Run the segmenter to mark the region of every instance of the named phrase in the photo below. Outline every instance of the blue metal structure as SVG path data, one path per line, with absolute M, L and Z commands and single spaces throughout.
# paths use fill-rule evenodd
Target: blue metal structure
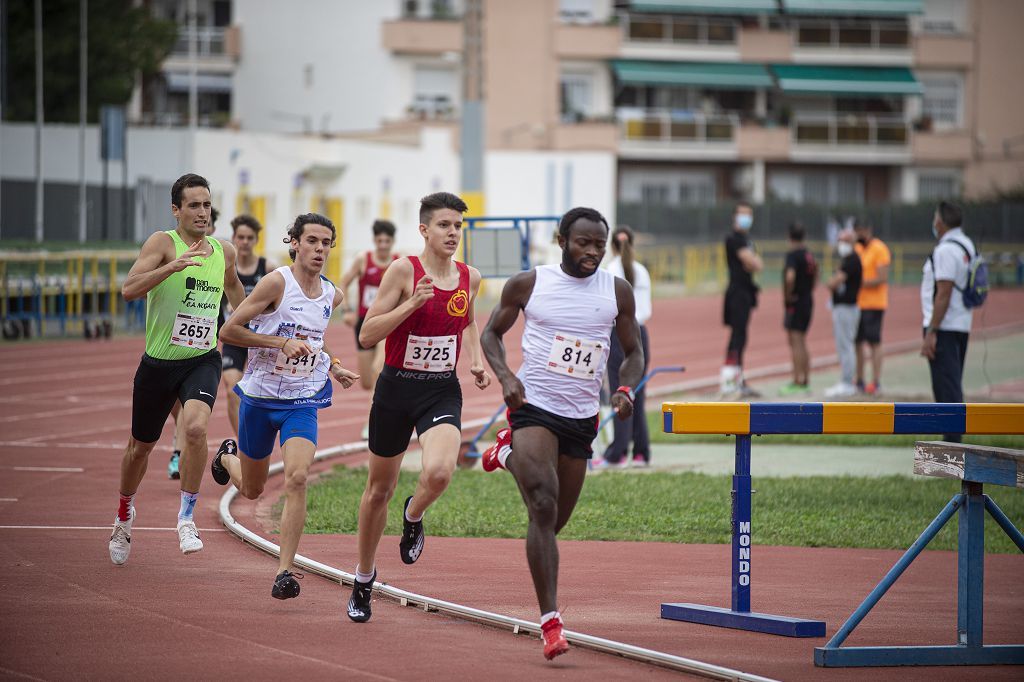
M 464 262 L 480 269 L 484 277 L 509 277 L 517 272 L 531 269 L 530 253 L 531 233 L 533 223 L 545 222 L 558 224 L 561 216 L 514 216 L 508 217 L 490 216 L 466 217 L 463 224 L 465 234 L 464 245 Z M 479 242 L 479 238 L 485 233 L 517 233 L 520 251 L 517 261 L 518 270 L 502 269 L 496 272 L 480 266 L 479 261 L 484 257 L 486 250 Z

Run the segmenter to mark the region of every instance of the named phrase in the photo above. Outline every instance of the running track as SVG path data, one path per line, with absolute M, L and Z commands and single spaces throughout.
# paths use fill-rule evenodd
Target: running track
M 105 548 L 116 497 L 117 471 L 129 421 L 131 381 L 143 345 L 140 338 L 95 343 L 60 341 L 0 347 L 0 678 L 31 679 L 211 676 L 261 678 L 286 675 L 317 679 L 519 678 L 542 674 L 569 679 L 669 678 L 669 672 L 578 649 L 550 665 L 542 660 L 538 641 L 379 601 L 371 624 L 354 626 L 341 614 L 347 591 L 311 575 L 299 600 L 278 603 L 267 595 L 276 564 L 220 530 L 215 511 L 220 489 L 206 479 L 197 516 L 207 548 L 197 556 L 181 557 L 173 530 L 178 488 L 164 478 L 170 428 L 153 456 L 153 470 L 139 494 L 134 553 L 127 567 L 111 566 Z M 811 664 L 814 640 L 792 640 L 659 620 L 658 605 L 665 600 L 728 605 L 727 547 L 659 544 L 566 542 L 562 544 L 562 596 L 570 629 L 763 675 L 792 679 L 877 679 L 882 671 L 818 670 Z M 421 562 L 406 568 L 393 555 L 394 537 L 382 541 L 381 577 L 401 588 L 523 618 L 537 618 L 521 541 L 432 538 Z M 830 635 L 895 560 L 900 552 L 758 547 L 753 605 L 759 611 L 826 619 Z M 951 643 L 955 621 L 955 559 L 947 552 L 926 552 L 858 629 L 850 644 Z M 717 296 L 656 301 L 651 330 L 654 365 L 686 364 L 688 380 L 716 377 L 726 339 Z M 986 643 L 1019 642 L 1024 614 L 1021 556 L 1001 555 L 986 558 Z M 753 318 L 747 368 L 774 366 L 787 360 L 777 291 L 768 291 Z M 321 420 L 322 446 L 355 440 L 366 415 L 365 395 L 351 390 Z M 921 334 L 915 289 L 894 290 L 884 334 L 886 344 L 910 344 Z M 989 329 L 1024 328 L 1024 292 L 996 291 L 976 324 Z M 300 552 L 351 571 L 355 540 L 347 536 L 304 537 Z M 501 399 L 496 385 L 482 393 L 466 384 L 465 421 L 490 414 Z M 820 299 L 809 338 L 812 356 L 833 353 L 828 311 Z M 961 679 L 964 671 L 952 669 L 899 670 L 903 679 Z M 222 398 L 214 412 L 209 441 L 214 448 L 229 431 Z M 338 324 L 329 339 L 345 360 L 352 360 L 351 330 Z M 261 505 L 239 502 L 234 516 L 254 530 L 260 529 Z M 972 677 L 1019 679 L 1019 668 L 972 669 Z M 512 365 L 519 361 L 515 336 L 506 339 Z M 663 386 L 680 381 L 670 374 L 655 381 Z

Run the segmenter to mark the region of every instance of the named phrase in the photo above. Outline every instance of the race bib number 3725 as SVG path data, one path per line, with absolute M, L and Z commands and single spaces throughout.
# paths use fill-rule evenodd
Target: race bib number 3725
M 453 370 L 455 366 L 457 347 L 457 337 L 453 335 L 424 337 L 410 334 L 408 337 L 403 365 L 403 369 L 432 372 L 443 372 Z
M 199 316 L 195 316 L 178 312 L 175 318 L 171 334 L 171 344 L 184 347 L 205 350 L 212 349 L 216 334 L 215 329 L 216 319 Z
M 600 341 L 583 339 L 567 334 L 556 333 L 550 350 L 546 370 L 580 379 L 594 379 L 597 370 L 603 360 L 606 344 Z

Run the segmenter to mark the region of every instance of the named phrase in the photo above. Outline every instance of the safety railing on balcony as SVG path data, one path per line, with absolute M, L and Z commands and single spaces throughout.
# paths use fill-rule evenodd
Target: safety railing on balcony
M 735 20 L 696 16 L 683 16 L 651 15 L 625 12 L 618 15 L 624 42 L 647 42 L 677 44 L 736 45 L 738 24 Z
M 737 114 L 707 115 L 695 112 L 663 109 L 626 110 L 620 109 L 617 113 L 621 138 L 628 141 L 656 141 L 674 143 L 732 143 L 735 139 L 736 130 L 739 125 L 739 118 Z
M 899 21 L 872 20 L 805 19 L 795 19 L 790 25 L 793 31 L 795 46 L 803 48 L 876 49 L 907 49 L 910 45 L 910 35 L 908 23 Z
M 198 27 L 195 34 L 197 56 L 201 58 L 208 57 L 218 57 L 226 55 L 226 29 L 222 27 Z M 177 40 L 172 50 L 172 54 L 176 56 L 189 56 L 189 43 L 193 32 L 187 27 L 182 27 L 179 31 Z
M 910 138 L 910 123 L 898 116 L 843 114 L 801 114 L 795 116 L 790 125 L 795 143 L 799 145 L 824 145 L 838 147 L 876 147 L 888 148 L 908 146 Z

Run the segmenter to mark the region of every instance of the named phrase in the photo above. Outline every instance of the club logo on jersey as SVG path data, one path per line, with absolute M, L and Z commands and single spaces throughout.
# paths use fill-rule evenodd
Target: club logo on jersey
M 459 289 L 450 298 L 447 305 L 447 311 L 449 315 L 456 317 L 465 317 L 468 310 L 469 301 L 467 291 Z
M 330 306 L 325 304 L 323 308 L 323 319 L 327 320 L 330 319 L 331 315 L 331 310 Z

